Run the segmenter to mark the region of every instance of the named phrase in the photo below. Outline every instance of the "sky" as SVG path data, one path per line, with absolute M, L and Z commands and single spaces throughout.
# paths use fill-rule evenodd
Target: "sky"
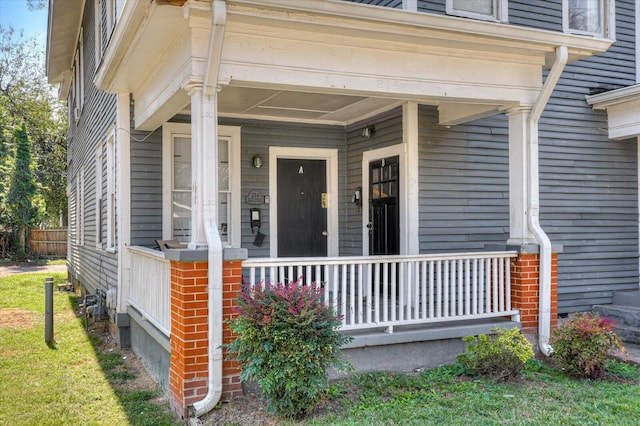
M 12 26 L 17 31 L 24 30 L 24 35 L 27 40 L 37 36 L 38 43 L 44 48 L 46 44 L 47 18 L 47 9 L 45 8 L 37 11 L 29 12 L 27 6 L 27 0 L 0 0 L 0 24 L 4 27 Z

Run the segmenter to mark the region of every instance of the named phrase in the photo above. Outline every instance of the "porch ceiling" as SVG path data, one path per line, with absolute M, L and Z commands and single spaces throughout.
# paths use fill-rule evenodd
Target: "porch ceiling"
M 488 115 L 519 105 L 532 105 L 542 85 L 542 69 L 552 61 L 557 46 L 568 46 L 570 61 L 605 51 L 612 41 L 424 13 L 418 13 L 333 0 L 307 0 L 300 2 L 285 0 L 228 0 L 226 26 L 217 83 L 220 88 L 218 113 L 223 116 L 349 124 L 408 101 L 439 106 L 442 124 L 455 124 Z M 186 2 L 182 8 L 137 2 L 128 2 L 96 78 L 96 86 L 114 93 L 130 92 L 134 95 L 136 128 L 153 130 L 178 112 L 189 112 L 189 89 L 204 82 L 211 20 L 211 7 L 205 2 Z

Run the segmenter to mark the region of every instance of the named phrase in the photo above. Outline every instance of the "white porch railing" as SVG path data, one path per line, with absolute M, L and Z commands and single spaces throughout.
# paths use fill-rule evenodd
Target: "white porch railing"
M 136 308 L 145 318 L 166 335 L 170 336 L 170 262 L 164 258 L 164 253 L 142 247 L 129 247 L 129 253 L 131 257 L 129 304 Z
M 251 259 L 243 262 L 246 285 L 253 285 L 262 282 L 287 282 L 301 279 L 304 284 L 321 283 L 325 289 L 325 302 L 335 308 L 338 314 L 343 315 L 342 330 L 360 330 L 382 328 L 391 333 L 394 326 L 494 317 L 517 316 L 519 312 L 511 308 L 510 260 L 518 254 L 510 251 L 433 255 L 362 257 Z

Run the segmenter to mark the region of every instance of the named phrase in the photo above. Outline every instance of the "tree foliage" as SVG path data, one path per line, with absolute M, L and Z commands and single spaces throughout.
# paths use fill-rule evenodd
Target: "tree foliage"
M 58 101 L 55 90 L 46 80 L 44 50 L 35 39 L 25 39 L 22 32 L 10 27 L 0 26 L 0 232 L 4 235 L 15 234 L 18 228 L 44 221 L 58 225 L 61 217 L 66 217 L 66 110 L 64 104 Z M 30 1 L 31 9 L 40 7 L 38 1 Z M 30 197 L 29 202 L 22 197 Z

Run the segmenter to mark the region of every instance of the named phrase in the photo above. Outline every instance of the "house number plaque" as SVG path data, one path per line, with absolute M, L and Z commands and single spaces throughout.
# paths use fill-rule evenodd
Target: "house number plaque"
M 251 191 L 247 194 L 246 199 L 246 203 L 255 205 L 256 204 L 263 204 L 264 202 L 264 198 L 260 192 L 258 191 Z

